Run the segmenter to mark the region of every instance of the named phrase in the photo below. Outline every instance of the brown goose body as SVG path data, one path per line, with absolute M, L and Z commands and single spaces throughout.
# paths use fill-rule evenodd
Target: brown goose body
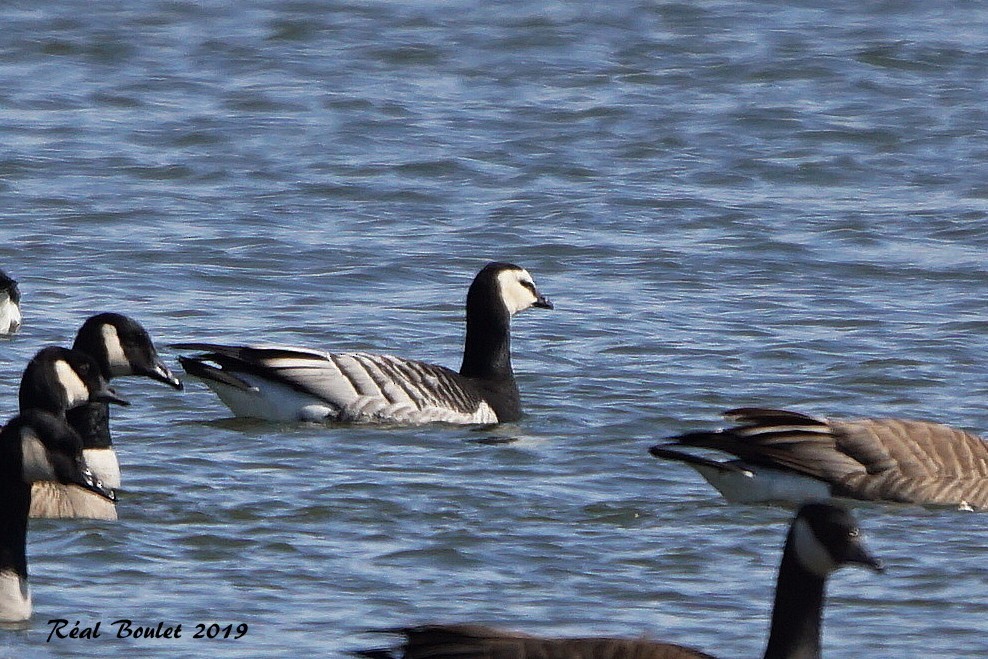
M 360 656 L 376 659 L 393 659 L 399 656 L 406 659 L 534 659 L 714 659 L 711 655 L 686 647 L 644 639 L 600 638 L 543 638 L 481 625 L 465 624 L 431 625 L 387 630 L 404 636 L 405 644 L 400 655 L 391 650 L 375 650 L 360 652 Z
M 789 529 L 779 570 L 769 638 L 764 656 L 768 659 L 817 659 L 821 653 L 821 630 L 826 581 L 830 574 L 845 565 L 859 564 L 881 572 L 883 566 L 867 551 L 853 515 L 843 508 L 825 503 L 809 503 L 801 507 Z M 379 631 L 403 636 L 401 646 L 358 651 L 355 655 L 371 659 L 699 659 L 713 656 L 692 648 L 643 638 L 630 639 L 603 637 L 566 638 L 545 638 L 474 624 L 446 624 L 399 628 Z
M 747 470 L 755 475 L 760 468 L 807 477 L 827 485 L 832 495 L 854 499 L 955 507 L 988 510 L 988 444 L 978 436 L 947 425 L 920 420 L 864 418 L 858 419 L 826 419 L 784 410 L 741 408 L 724 413 L 737 425 L 723 430 L 693 432 L 671 438 L 671 442 L 651 448 L 653 455 L 692 463 L 705 477 L 717 469 L 717 463 L 702 460 L 695 462 L 677 449 L 684 447 L 714 449 L 736 456 L 741 463 L 720 463 L 723 470 Z

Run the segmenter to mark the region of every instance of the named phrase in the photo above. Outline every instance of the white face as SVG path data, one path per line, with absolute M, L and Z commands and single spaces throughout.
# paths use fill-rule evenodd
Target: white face
M 510 316 L 531 307 L 537 300 L 535 284 L 530 274 L 525 269 L 509 269 L 499 273 L 497 277 L 501 297 L 507 308 Z
M 54 365 L 55 372 L 59 382 L 65 390 L 69 408 L 88 402 L 90 395 L 88 388 L 69 364 L 63 360 L 57 360 Z
M 115 376 L 131 375 L 132 373 L 130 362 L 124 351 L 116 329 L 113 325 L 107 324 L 101 325 L 101 335 L 107 351 L 111 374 Z
M 799 519 L 794 524 L 794 535 L 796 555 L 801 565 L 809 571 L 824 579 L 838 567 L 825 546 L 821 543 L 805 520 Z

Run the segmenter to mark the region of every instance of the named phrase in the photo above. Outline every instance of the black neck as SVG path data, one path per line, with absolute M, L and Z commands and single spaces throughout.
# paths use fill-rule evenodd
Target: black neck
M 6 481 L 0 487 L 0 494 L 3 510 L 0 514 L 0 570 L 12 570 L 22 577 L 27 579 L 26 537 L 31 494 L 31 486 L 23 481 L 19 475 L 14 479 L 9 472 L 1 477 Z
M 66 419 L 76 432 L 81 436 L 84 449 L 90 449 L 109 448 L 112 444 L 109 425 L 109 407 L 107 403 L 101 402 L 91 402 L 80 405 L 65 412 Z
M 806 659 L 819 658 L 821 654 L 820 640 L 822 613 L 825 591 L 825 579 L 805 569 L 787 543 L 780 568 L 773 611 L 769 642 L 764 657 L 768 659 Z
M 513 375 L 510 354 L 510 317 L 498 299 L 498 304 L 483 308 L 468 303 L 467 310 L 466 336 L 463 361 L 459 373 L 465 377 L 485 379 L 509 378 Z

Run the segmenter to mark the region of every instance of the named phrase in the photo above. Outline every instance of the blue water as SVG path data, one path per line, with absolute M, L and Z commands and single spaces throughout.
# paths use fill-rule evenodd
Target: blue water
M 12 416 L 22 366 L 43 344 L 68 344 L 87 315 L 113 309 L 140 319 L 175 368 L 171 341 L 216 340 L 387 352 L 459 366 L 465 289 L 484 262 L 503 259 L 526 266 L 557 310 L 527 312 L 514 320 L 514 363 L 529 416 L 495 430 L 294 426 L 238 421 L 198 382 L 179 393 L 142 379 L 114 382 L 135 405 L 114 411 L 113 427 L 125 484 L 118 522 L 33 522 L 28 546 L 35 611 L 27 630 L 0 630 L 2 656 L 330 656 L 383 642 L 362 630 L 419 622 L 472 620 L 550 635 L 609 634 L 677 640 L 723 656 L 760 656 L 788 510 L 727 504 L 689 468 L 652 459 L 645 449 L 669 433 L 718 425 L 722 408 L 777 404 L 817 414 L 914 416 L 985 431 L 988 254 L 988 10 L 975 2 L 509 2 L 8 2 L 0 11 L 0 264 L 21 282 L 25 327 L 0 348 L 0 414 Z M 831 581 L 823 649 L 831 657 L 988 657 L 988 558 L 981 515 L 867 504 L 856 511 L 873 549 L 890 567 L 884 576 L 847 569 Z M 181 639 L 116 639 L 113 620 L 184 626 Z M 56 617 L 103 627 L 98 639 L 46 639 Z M 248 624 L 240 639 L 193 639 L 196 623 Z

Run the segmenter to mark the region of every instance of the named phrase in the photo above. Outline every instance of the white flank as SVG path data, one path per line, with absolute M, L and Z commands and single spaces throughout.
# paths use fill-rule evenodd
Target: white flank
M 83 453 L 85 461 L 91 472 L 101 481 L 104 486 L 115 489 L 120 487 L 121 482 L 119 464 L 115 451 L 112 447 L 109 448 L 84 449 Z
M 4 293 L 0 302 L 0 334 L 14 334 L 19 328 L 22 320 L 19 306 L 11 301 L 8 295 Z
M 110 520 L 117 520 L 116 506 L 105 498 L 76 485 L 66 485 L 47 481 L 32 484 L 31 501 L 29 516 L 33 518 L 76 518 Z
M 132 370 L 130 362 L 123 349 L 116 327 L 110 324 L 103 324 L 100 329 L 104 345 L 106 349 L 111 373 L 114 376 L 123 376 L 132 374 Z
M 827 499 L 831 497 L 830 485 L 816 479 L 791 472 L 763 467 L 754 467 L 737 461 L 732 463 L 742 467 L 744 471 L 723 470 L 707 466 L 695 464 L 690 465 L 730 502 L 751 504 L 756 503 L 773 503 L 788 502 L 797 504 L 810 501 Z
M 90 395 L 88 388 L 69 364 L 63 360 L 56 360 L 54 364 L 55 373 L 59 382 L 65 390 L 69 408 L 88 402 Z
M 253 390 L 247 391 L 208 379 L 203 380 L 206 385 L 215 392 L 222 401 L 236 416 L 286 422 L 299 421 L 321 422 L 336 416 L 336 410 L 324 401 L 282 384 L 240 373 L 238 377 L 252 386 Z
M 803 519 L 797 519 L 793 524 L 793 536 L 795 544 L 795 551 L 797 559 L 804 568 L 821 578 L 825 578 L 838 567 L 827 548 L 822 544 L 813 531 L 808 522 Z
M 26 579 L 17 574 L 12 570 L 1 570 L 0 575 L 0 622 L 20 622 L 30 618 L 32 610 L 31 596 Z

